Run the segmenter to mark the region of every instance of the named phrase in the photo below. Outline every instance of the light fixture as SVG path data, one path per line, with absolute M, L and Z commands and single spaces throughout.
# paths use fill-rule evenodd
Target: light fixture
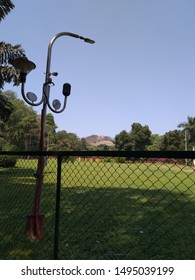
M 36 68 L 36 66 L 32 61 L 28 60 L 28 58 L 24 56 L 25 57 L 20 57 L 15 59 L 11 61 L 11 63 L 16 69 L 20 71 L 20 80 L 21 82 L 25 82 L 26 80 L 26 75 L 30 73 L 30 72 Z
M 56 100 L 53 100 L 52 104 L 54 108 L 56 111 L 60 109 L 61 105 L 60 101 L 58 99 L 54 99 Z
M 12 60 L 11 64 L 17 69 L 21 72 L 27 74 L 29 73 L 36 68 L 36 65 L 26 57 L 21 57 L 17 58 L 13 60 Z
M 29 100 L 33 103 L 37 101 L 37 96 L 32 92 L 27 92 L 27 94 L 26 95 Z

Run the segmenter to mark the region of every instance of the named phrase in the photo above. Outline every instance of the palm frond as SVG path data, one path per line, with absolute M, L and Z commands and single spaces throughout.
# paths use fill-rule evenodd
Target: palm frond
M 193 144 L 194 147 L 195 143 L 195 117 L 192 117 L 188 116 L 187 121 L 188 122 L 180 123 L 178 126 L 178 127 L 183 128 L 185 129 L 183 130 L 187 130 L 189 135 L 189 142 Z
M 2 42 L 0 42 L 0 64 L 4 66 L 8 65 L 10 61 L 11 60 L 21 56 L 24 56 L 24 50 L 20 47 L 22 46 L 18 44 L 16 45 L 12 45 L 8 43 Z
M 3 89 L 3 86 L 5 82 L 9 83 L 13 81 L 15 86 L 17 84 L 18 84 L 19 79 L 19 75 L 14 67 L 13 67 L 9 64 L 11 60 L 12 60 L 18 57 L 25 56 L 24 51 L 19 44 L 12 46 L 11 44 L 3 42 L 0 42 L 0 89 Z
M 11 0 L 0 0 L 0 21 L 2 21 L 5 17 L 15 6 L 12 2 Z
M 14 85 L 18 85 L 19 83 L 19 74 L 12 66 L 8 66 L 2 67 L 0 65 L 0 89 L 2 89 L 5 82 L 6 83 L 14 82 Z

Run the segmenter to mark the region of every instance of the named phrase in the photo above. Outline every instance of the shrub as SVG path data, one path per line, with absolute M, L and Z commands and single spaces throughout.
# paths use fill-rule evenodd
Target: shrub
M 69 163 L 74 163 L 76 159 L 75 157 L 71 156 L 66 156 L 62 158 L 62 162 L 68 163 L 71 162 Z
M 119 163 L 126 163 L 126 158 L 124 157 L 118 157 L 117 159 L 116 157 L 116 162 Z
M 10 167 L 14 167 L 16 165 L 17 161 L 17 157 L 15 156 L 0 155 L 0 167 L 6 168 Z
M 112 158 L 106 157 L 108 158 L 105 158 L 104 157 L 103 162 L 107 163 L 110 162 L 108 163 L 113 162 L 114 162 L 114 159 Z

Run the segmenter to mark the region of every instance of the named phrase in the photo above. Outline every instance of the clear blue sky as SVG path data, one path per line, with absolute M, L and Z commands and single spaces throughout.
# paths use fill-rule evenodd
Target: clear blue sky
M 114 136 L 123 129 L 130 131 L 133 122 L 138 122 L 143 125 L 147 124 L 153 133 L 163 134 L 168 131 L 176 129 L 178 124 L 187 120 L 187 116 L 195 116 L 195 0 L 189 0 L 65 0 L 24 0 L 13 0 L 15 8 L 0 25 L 1 40 L 14 44 L 20 43 L 25 50 L 28 58 L 36 63 L 37 68 L 27 76 L 26 89 L 41 95 L 42 87 L 45 78 L 44 74 L 46 66 L 47 48 L 52 37 L 59 32 L 66 31 L 76 33 L 94 39 L 97 44 L 91 45 L 70 37 L 61 37 L 55 43 L 53 49 L 51 70 L 59 73 L 58 77 L 54 77 L 55 87 L 51 88 L 51 98 L 61 98 L 62 84 L 68 81 L 72 86 L 72 93 L 68 100 L 67 109 L 59 115 L 55 115 L 55 120 L 59 130 L 65 130 L 76 133 L 80 138 L 93 134 Z M 14 90 L 20 97 L 20 88 L 9 85 L 4 88 Z

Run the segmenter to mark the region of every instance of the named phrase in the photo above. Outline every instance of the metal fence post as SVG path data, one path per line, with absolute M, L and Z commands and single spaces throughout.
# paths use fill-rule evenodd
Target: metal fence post
M 55 221 L 55 226 L 54 243 L 54 260 L 57 260 L 58 258 L 59 240 L 59 229 L 60 211 L 60 201 L 61 183 L 61 174 L 62 160 L 62 156 L 60 155 L 58 155 L 57 162 L 57 181 L 56 198 L 56 204 Z

